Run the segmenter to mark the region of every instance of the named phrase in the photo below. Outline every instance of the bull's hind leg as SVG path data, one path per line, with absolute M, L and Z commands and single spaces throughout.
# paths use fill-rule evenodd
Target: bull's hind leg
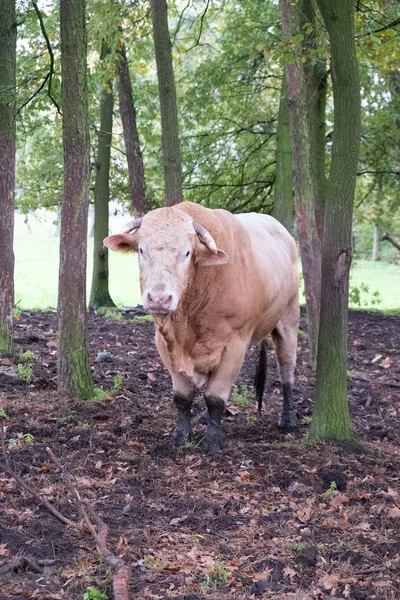
M 276 327 L 271 333 L 275 348 L 275 351 L 283 394 L 283 405 L 282 412 L 279 424 L 283 430 L 294 430 L 297 426 L 296 413 L 293 404 L 293 389 L 295 374 L 299 317 L 299 306 L 297 297 L 290 305 Z
M 175 405 L 177 409 L 177 419 L 175 429 L 171 440 L 174 446 L 184 446 L 191 438 L 191 409 L 194 396 L 194 391 L 188 380 L 183 376 L 172 374 L 173 386 L 173 397 Z

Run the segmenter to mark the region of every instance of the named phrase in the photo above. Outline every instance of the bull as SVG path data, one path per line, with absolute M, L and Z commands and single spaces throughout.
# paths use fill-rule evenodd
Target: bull
M 261 344 L 255 380 L 257 398 L 261 409 L 266 372 L 266 335 L 271 334 L 278 366 L 283 396 L 283 406 L 280 421 L 281 429 L 293 429 L 297 425 L 293 401 L 293 390 L 299 316 L 297 252 L 294 240 L 285 228 L 271 216 L 252 213 L 234 215 L 223 209 L 211 210 L 190 202 L 184 202 L 174 206 L 157 209 L 127 224 L 120 234 L 112 235 L 104 239 L 104 245 L 114 251 L 137 252 L 139 256 L 140 282 L 143 306 L 153 317 L 156 331 L 155 340 L 160 356 L 172 379 L 174 401 L 177 409 L 177 422 L 172 438 L 172 443 L 181 447 L 191 439 L 191 408 L 196 390 L 203 389 L 208 413 L 208 424 L 203 440 L 204 450 L 211 453 L 220 452 L 222 447 L 221 421 L 231 389 L 240 370 L 247 350 L 251 344 Z

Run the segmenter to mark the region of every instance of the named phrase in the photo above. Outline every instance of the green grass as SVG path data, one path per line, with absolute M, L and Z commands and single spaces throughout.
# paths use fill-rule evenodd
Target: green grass
M 31 235 L 15 237 L 15 255 L 16 259 L 15 278 L 16 301 L 20 308 L 31 309 L 57 308 L 57 288 L 59 261 L 59 238 Z M 361 306 L 351 304 L 352 308 L 377 309 L 389 312 L 400 311 L 400 266 L 384 262 L 372 262 L 364 260 L 357 260 L 352 268 L 350 285 L 359 287 L 362 283 L 368 285 L 370 289 L 369 293 L 361 292 Z M 133 254 L 119 254 L 109 252 L 110 268 L 110 293 L 117 305 L 133 306 L 141 302 L 137 257 Z M 89 296 L 92 270 L 93 239 L 89 237 L 88 264 L 88 285 L 87 290 Z M 372 293 L 379 291 L 381 301 L 380 305 L 374 305 Z M 301 300 L 304 304 L 304 295 Z
M 375 262 L 356 259 L 353 264 L 350 275 L 350 289 L 357 287 L 361 289 L 360 294 L 360 304 L 350 303 L 350 308 L 356 309 L 379 310 L 385 312 L 400 313 L 400 265 L 379 261 Z M 374 295 L 375 291 L 379 293 L 379 298 L 380 302 L 376 305 Z M 302 304 L 305 304 L 304 294 L 301 293 L 300 300 Z M 362 291 L 361 284 L 369 288 L 368 292 Z
M 24 235 L 26 236 L 16 236 L 14 245 L 15 253 L 15 296 L 20 308 L 31 309 L 37 309 L 56 308 L 57 304 L 58 271 L 59 267 L 59 238 L 55 237 L 35 236 Z M 120 306 L 134 306 L 142 302 L 139 285 L 139 274 L 137 258 L 136 254 L 118 254 L 110 251 L 109 256 L 110 278 L 110 293 L 115 303 Z M 89 298 L 92 273 L 93 257 L 93 238 L 88 239 L 87 292 Z

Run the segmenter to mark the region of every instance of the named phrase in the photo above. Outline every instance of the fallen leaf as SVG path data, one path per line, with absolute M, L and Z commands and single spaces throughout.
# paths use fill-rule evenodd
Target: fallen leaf
M 383 359 L 380 366 L 384 368 L 384 369 L 388 369 L 393 364 L 393 360 L 389 357 L 385 357 L 387 358 Z
M 392 518 L 396 518 L 400 517 L 400 508 L 399 508 L 396 506 L 394 506 L 394 507 L 388 510 L 387 515 Z
M 173 518 L 169 523 L 170 526 L 177 526 L 184 522 L 188 518 L 187 515 L 183 515 L 185 516 Z
M 338 493 L 330 500 L 330 505 L 335 508 L 338 508 L 349 501 L 349 497 L 344 494 L 340 493 Z
M 335 593 L 338 584 L 340 580 L 340 576 L 336 574 L 333 573 L 331 574 L 328 573 L 319 579 L 318 583 L 324 587 L 324 589 L 328 590 L 332 590 L 333 593 Z
M 291 579 L 297 575 L 296 571 L 289 566 L 286 566 L 283 570 L 283 576 Z
M 8 545 L 6 544 L 0 544 L 0 556 L 8 556 L 10 554 L 10 550 L 6 547 Z

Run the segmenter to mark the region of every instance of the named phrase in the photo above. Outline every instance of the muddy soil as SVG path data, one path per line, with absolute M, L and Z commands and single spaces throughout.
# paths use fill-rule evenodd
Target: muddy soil
M 272 598 L 298 600 L 338 598 L 399 600 L 400 596 L 400 425 L 400 317 L 353 311 L 350 315 L 349 364 L 350 408 L 355 431 L 364 448 L 358 452 L 347 446 L 323 445 L 309 449 L 305 442 L 311 417 L 314 378 L 307 364 L 308 354 L 304 317 L 302 321 L 295 397 L 300 426 L 296 433 L 281 435 L 277 426 L 281 405 L 281 395 L 272 350 L 269 354 L 268 386 L 262 418 L 258 417 L 254 401 L 246 402 L 254 375 L 255 349 L 250 349 L 238 381 L 239 389 L 224 421 L 225 449 L 221 456 L 205 456 L 197 445 L 205 431 L 200 418 L 205 405 L 200 395 L 196 398 L 194 443 L 183 449 L 172 449 L 169 442 L 175 419 L 169 376 L 160 361 L 154 343 L 154 324 L 133 319 L 127 314 L 118 322 L 101 315 L 88 315 L 91 363 L 96 387 L 105 390 L 105 401 L 76 402 L 56 391 L 56 315 L 52 313 L 23 313 L 16 323 L 17 354 L 31 351 L 35 356 L 0 361 L 0 408 L 6 411 L 5 447 L 13 469 L 69 519 L 79 520 L 78 507 L 45 450 L 48 445 L 75 478 L 80 495 L 91 503 L 110 528 L 109 547 L 132 567 L 130 598 L 175 600 Z M 77 531 L 56 520 L 41 503 L 4 471 L 4 456 L 0 465 L 0 600 L 81 600 L 91 585 L 111 599 L 111 569 L 100 560 L 93 540 L 86 531 Z M 107 350 L 110 361 L 94 362 L 99 352 Z M 35 379 L 28 383 L 22 379 L 29 379 L 29 363 Z

